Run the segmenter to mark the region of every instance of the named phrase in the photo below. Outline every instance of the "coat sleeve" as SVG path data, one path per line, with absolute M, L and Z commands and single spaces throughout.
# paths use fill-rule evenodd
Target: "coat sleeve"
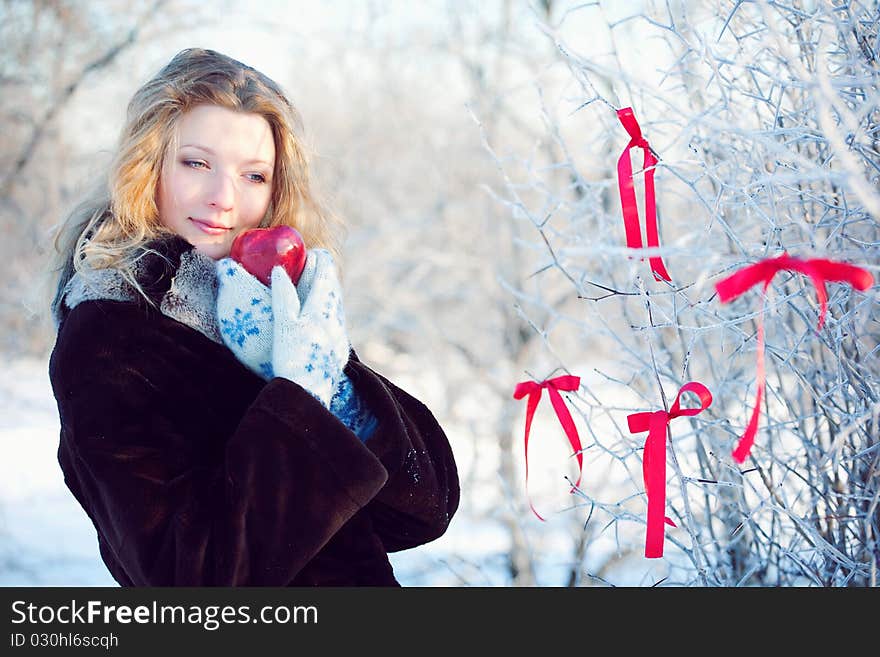
M 134 586 L 282 586 L 288 584 L 339 530 L 383 488 L 388 476 L 380 460 L 313 397 L 285 379 L 274 379 L 261 388 L 228 439 L 198 436 L 199 407 L 188 405 L 187 371 L 194 359 L 177 337 L 159 329 L 124 330 L 109 320 L 105 302 L 82 303 L 67 316 L 50 362 L 50 373 L 62 424 L 59 458 L 66 479 L 103 538 L 102 550 L 108 550 Z M 116 304 L 113 312 L 118 314 L 124 304 Z
M 421 402 L 362 363 L 352 350 L 347 372 L 357 392 L 378 420 L 378 425 L 365 444 L 380 460 L 388 474 L 388 480 L 381 490 L 366 507 L 372 516 L 374 529 L 389 552 L 411 548 L 438 538 L 445 532 L 459 504 L 460 493 L 457 469 L 451 448 L 444 432 L 430 410 Z

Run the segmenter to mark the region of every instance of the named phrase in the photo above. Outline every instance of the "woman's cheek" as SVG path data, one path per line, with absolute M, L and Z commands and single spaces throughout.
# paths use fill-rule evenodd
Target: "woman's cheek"
M 269 197 L 262 197 L 264 198 L 255 199 L 249 206 L 246 213 L 247 219 L 247 223 L 249 227 L 255 227 L 259 225 L 269 206 Z

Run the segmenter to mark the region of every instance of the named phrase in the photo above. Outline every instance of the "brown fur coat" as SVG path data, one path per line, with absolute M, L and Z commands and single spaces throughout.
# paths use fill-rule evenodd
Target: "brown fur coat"
M 118 277 L 84 282 L 78 275 L 63 288 L 58 312 L 59 332 L 50 362 L 50 376 L 62 423 L 58 456 L 67 485 L 96 526 L 101 555 L 114 578 L 124 586 L 223 586 L 398 585 L 386 553 L 420 545 L 443 535 L 459 503 L 459 483 L 453 455 L 443 431 L 427 407 L 361 362 L 352 350 L 345 372 L 380 424 L 365 444 L 299 385 L 278 377 L 266 383 L 238 362 L 212 331 L 210 305 L 217 292 L 212 269 L 183 239 L 157 241 L 157 254 L 144 258 L 137 276 L 157 308 L 136 297 Z

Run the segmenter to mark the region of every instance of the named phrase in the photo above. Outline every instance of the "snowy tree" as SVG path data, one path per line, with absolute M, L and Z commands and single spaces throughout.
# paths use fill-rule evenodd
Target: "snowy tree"
M 790 271 L 777 275 L 762 316 L 759 287 L 727 306 L 719 303 L 713 284 L 740 267 L 782 253 L 850 262 L 877 273 L 879 220 L 878 3 L 763 2 L 647 3 L 623 19 L 606 20 L 601 3 L 584 3 L 541 22 L 571 82 L 562 93 L 540 93 L 547 134 L 562 157 L 548 159 L 540 149 L 524 154 L 518 170 L 496 157 L 508 180 L 495 194 L 508 209 L 508 221 L 524 227 L 518 257 L 540 281 L 525 286 L 509 280 L 510 295 L 544 345 L 530 367 L 539 381 L 558 369 L 582 376 L 581 389 L 568 397 L 585 430 L 584 478 L 569 512 L 584 521 L 582 582 L 698 585 L 877 585 L 879 469 L 877 307 L 875 294 L 832 282 L 825 326 L 817 332 L 818 306 L 810 279 Z M 645 490 L 642 474 L 644 436 L 628 432 L 628 413 L 666 409 L 687 381 L 701 381 L 713 391 L 714 404 L 699 415 L 670 423 L 666 513 L 678 527 L 667 527 L 664 560 L 644 560 Z M 662 248 L 633 252 L 625 247 L 615 163 L 629 140 L 615 111 L 630 105 L 659 161 L 655 169 Z M 761 408 L 760 431 L 750 459 L 740 467 L 730 453 L 744 429 L 755 398 L 757 326 L 763 320 L 766 332 L 767 391 Z M 590 23 L 592 36 L 605 19 L 609 49 L 603 56 L 583 54 L 586 36 L 571 25 Z M 655 281 L 646 260 L 661 254 L 673 281 Z M 644 198 L 640 157 L 634 163 L 637 196 Z M 569 301 L 562 311 L 554 301 L 560 284 Z

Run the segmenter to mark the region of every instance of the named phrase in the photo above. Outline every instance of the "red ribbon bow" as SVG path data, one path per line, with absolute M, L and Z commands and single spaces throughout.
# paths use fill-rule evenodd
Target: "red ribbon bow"
M 578 389 L 580 382 L 579 376 L 565 375 L 539 382 L 527 381 L 518 383 L 512 396 L 518 400 L 528 395 L 524 442 L 525 446 L 525 466 L 526 486 L 528 490 L 528 444 L 531 426 L 534 414 L 542 395 L 543 388 L 547 389 L 552 404 L 577 458 L 579 467 L 579 476 L 571 492 L 580 484 L 583 467 L 581 445 L 576 427 L 559 391 L 573 391 Z M 529 499 L 530 508 L 541 521 L 545 520 L 537 512 Z
M 818 330 L 822 328 L 826 316 L 828 295 L 826 285 L 828 281 L 845 281 L 858 290 L 864 291 L 873 286 L 874 280 L 871 274 L 864 269 L 850 264 L 823 259 L 800 260 L 785 253 L 777 257 L 766 259 L 752 265 L 747 266 L 715 284 L 721 302 L 726 303 L 736 298 L 757 284 L 763 283 L 761 314 L 758 324 L 757 341 L 757 388 L 755 405 L 747 427 L 731 455 L 739 463 L 743 463 L 750 453 L 757 432 L 761 403 L 765 389 L 764 346 L 764 331 L 763 316 L 767 290 L 775 274 L 782 270 L 796 271 L 809 276 L 815 286 L 820 307 Z
M 643 475 L 647 500 L 647 523 L 645 553 L 645 558 L 658 558 L 663 556 L 664 534 L 664 522 L 674 527 L 675 523 L 665 515 L 666 497 L 665 491 L 666 481 L 666 448 L 667 426 L 671 419 L 682 416 L 694 416 L 711 406 L 713 396 L 706 386 L 698 382 L 689 382 L 682 386 L 674 402 L 668 411 L 642 412 L 631 414 L 627 417 L 630 433 L 649 432 L 645 444 L 643 458 Z M 680 396 L 687 391 L 695 392 L 699 397 L 702 405 L 698 408 L 680 409 Z
M 628 107 L 617 111 L 617 116 L 631 138 L 621 155 L 617 163 L 619 189 L 625 228 L 627 246 L 631 248 L 642 248 L 642 240 L 634 185 L 630 151 L 634 147 L 642 148 L 644 155 L 643 167 L 645 178 L 645 204 L 647 243 L 649 247 L 659 247 L 659 234 L 657 221 L 654 180 L 656 159 L 651 151 L 648 141 L 642 136 L 640 127 L 634 116 L 632 108 Z M 649 260 L 655 280 L 672 281 L 660 256 L 652 256 Z

